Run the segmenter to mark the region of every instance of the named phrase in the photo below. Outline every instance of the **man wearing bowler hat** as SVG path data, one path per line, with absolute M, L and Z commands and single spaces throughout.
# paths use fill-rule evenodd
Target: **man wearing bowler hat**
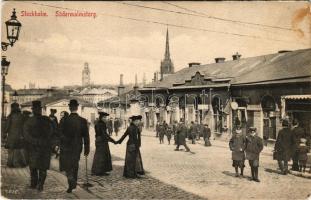
M 76 188 L 77 182 L 78 171 L 79 165 L 80 155 L 82 151 L 82 146 L 84 146 L 84 156 L 88 156 L 90 149 L 89 134 L 87 120 L 79 116 L 77 112 L 79 104 L 77 100 L 73 99 L 68 104 L 70 112 L 71 112 L 69 116 L 64 120 L 61 127 L 60 126 L 61 132 L 61 141 L 62 145 L 61 146 L 63 154 L 64 159 L 62 165 L 66 174 L 68 181 L 69 186 L 67 190 L 68 194 L 72 192 L 72 190 Z
M 51 149 L 51 139 L 53 132 L 53 130 L 51 122 L 47 116 L 42 116 L 42 109 L 40 101 L 32 101 L 32 108 L 33 116 L 28 119 L 25 123 L 23 128 L 24 134 L 25 139 L 27 143 L 27 148 L 29 155 L 29 165 L 30 171 L 31 183 L 30 187 L 34 189 L 37 188 L 39 192 L 43 190 L 43 186 L 47 175 L 47 168 L 48 170 L 50 165 Z

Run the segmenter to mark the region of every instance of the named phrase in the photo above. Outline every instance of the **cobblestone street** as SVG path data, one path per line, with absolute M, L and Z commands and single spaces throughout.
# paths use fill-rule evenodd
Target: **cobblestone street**
M 272 160 L 272 148 L 265 148 L 261 155 L 259 177 L 261 181 L 260 183 L 249 181 L 250 169 L 246 161 L 245 178 L 238 178 L 234 177 L 234 169 L 231 165 L 231 153 L 228 148 L 227 142 L 214 140 L 211 147 L 204 147 L 203 141 L 199 141 L 196 145 L 188 144 L 192 152 L 190 153 L 183 151 L 174 151 L 175 146 L 173 144 L 169 145 L 166 140 L 164 144 L 159 144 L 158 138 L 154 137 L 155 134 L 149 131 L 143 131 L 142 146 L 141 151 L 143 159 L 144 167 L 147 172 L 145 178 L 137 180 L 129 180 L 122 177 L 126 142 L 124 141 L 122 145 L 114 145 L 110 143 L 110 149 L 113 156 L 113 170 L 110 176 L 106 177 L 91 177 L 91 181 L 95 186 L 89 190 L 99 198 L 136 198 L 140 199 L 145 198 L 190 199 L 198 199 L 202 198 L 207 199 L 307 199 L 311 192 L 311 179 L 290 175 L 285 176 L 277 173 L 277 162 Z M 81 183 L 84 176 L 84 171 L 80 170 Z M 92 163 L 93 154 L 89 156 L 89 163 Z
M 231 155 L 226 142 L 214 140 L 212 142 L 213 147 L 203 147 L 203 140 L 194 145 L 187 143 L 192 152 L 178 151 L 174 151 L 175 146 L 173 144 L 169 145 L 166 140 L 164 144 L 159 144 L 158 138 L 154 137 L 154 133 L 147 131 L 143 132 L 141 153 L 142 153 L 144 167 L 147 173 L 144 178 L 135 180 L 122 178 L 126 141 L 121 145 L 114 145 L 110 143 L 110 149 L 112 154 L 113 170 L 109 176 L 100 177 L 94 176 L 89 176 L 89 182 L 94 185 L 87 191 L 80 187 L 71 194 L 65 194 L 67 183 L 64 175 L 58 172 L 58 161 L 52 158 L 52 170 L 49 171 L 44 192 L 40 193 L 27 189 L 28 179 L 29 175 L 28 168 L 20 169 L 9 169 L 5 167 L 5 158 L 2 158 L 2 194 L 9 198 L 63 198 L 67 199 L 76 198 L 128 199 L 148 199 L 152 198 L 159 199 L 272 199 L 307 199 L 311 192 L 311 179 L 295 176 L 291 174 L 286 176 L 276 173 L 277 166 L 276 162 L 272 160 L 272 155 L 271 148 L 265 148 L 261 155 L 259 177 L 261 181 L 260 183 L 253 182 L 248 180 L 250 170 L 246 162 L 245 178 L 238 178 L 234 177 L 234 170 L 231 166 Z M 81 187 L 85 180 L 85 158 L 81 157 L 79 173 L 79 184 Z M 88 159 L 89 175 L 92 163 L 94 152 L 94 147 Z M 11 194 L 14 189 L 13 187 L 17 187 L 18 194 Z M 93 134 L 91 130 L 91 138 L 93 144 L 94 142 Z

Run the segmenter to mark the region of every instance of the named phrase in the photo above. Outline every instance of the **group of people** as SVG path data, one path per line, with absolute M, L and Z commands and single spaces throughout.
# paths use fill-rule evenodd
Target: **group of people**
M 288 167 L 288 162 L 292 159 L 292 169 L 290 170 L 296 171 L 305 172 L 308 158 L 308 153 L 310 150 L 310 138 L 307 138 L 307 135 L 304 130 L 300 125 L 298 120 L 294 118 L 292 128 L 291 128 L 288 120 L 284 119 L 282 122 L 282 129 L 278 133 L 274 148 L 273 157 L 274 160 L 277 160 L 280 171 L 280 173 L 285 175 L 289 172 Z M 258 136 L 256 132 L 256 128 L 252 127 L 249 128 L 249 132 L 245 135 L 243 134 L 240 126 L 237 126 L 236 130 L 233 132 L 232 137 L 229 142 L 229 147 L 232 152 L 232 157 L 233 163 L 232 165 L 235 169 L 235 177 L 243 176 L 244 166 L 245 159 L 249 160 L 249 164 L 251 168 L 251 180 L 258 182 L 260 182 L 258 175 L 259 159 L 260 153 L 263 149 L 263 140 Z M 239 172 L 239 167 L 240 169 L 240 175 Z M 310 170 L 311 173 L 311 167 Z
M 172 125 L 168 125 L 165 121 L 161 122 L 157 122 L 156 127 L 156 137 L 159 137 L 160 144 L 164 143 L 164 136 L 166 136 L 169 144 L 172 137 L 173 135 L 176 146 L 179 141 L 180 144 L 181 140 L 183 140 L 187 138 L 192 141 L 192 145 L 193 143 L 194 145 L 196 140 L 200 140 L 200 137 L 204 137 L 203 138 L 205 142 L 205 146 L 211 146 L 210 138 L 211 136 L 211 131 L 207 124 L 201 124 L 195 123 L 192 121 L 190 125 L 191 126 L 188 126 L 183 123 L 183 119 L 182 118 L 179 124 L 176 120 Z M 178 138 L 183 138 L 181 139 Z
M 8 118 L 5 131 L 7 138 L 6 147 L 8 150 L 8 159 L 7 163 L 8 167 L 24 167 L 29 165 L 30 173 L 30 188 L 42 191 L 47 174 L 47 171 L 50 167 L 50 160 L 53 151 L 59 152 L 59 165 L 60 171 L 65 171 L 67 176 L 68 184 L 67 192 L 70 193 L 76 188 L 77 183 L 80 155 L 83 151 L 85 157 L 89 156 L 90 148 L 89 125 L 86 119 L 82 117 L 77 113 L 79 104 L 77 100 L 73 99 L 68 103 L 70 113 L 64 112 L 61 113 L 61 118 L 59 123 L 55 115 L 56 110 L 51 109 L 51 114 L 47 116 L 42 115 L 42 107 L 40 101 L 32 101 L 32 112 L 22 113 L 17 103 L 11 104 L 11 112 Z M 111 156 L 108 143 L 121 144 L 128 135 L 129 137 L 127 144 L 124 171 L 123 175 L 128 178 L 137 178 L 144 173 L 140 151 L 141 141 L 141 115 L 135 115 L 130 117 L 130 125 L 120 139 L 116 141 L 111 138 L 108 131 L 108 122 L 107 117 L 109 114 L 99 111 L 99 120 L 95 123 L 96 142 L 96 150 L 94 156 L 92 168 L 92 175 L 109 175 L 106 173 L 112 170 Z
M 107 128 L 109 135 L 112 136 L 112 133 L 115 132 L 115 135 L 118 136 L 118 132 L 119 132 L 122 125 L 122 121 L 118 118 L 112 119 L 114 118 L 110 118 L 106 120 Z
M 310 150 L 310 138 L 308 138 L 306 133 L 300 125 L 298 120 L 294 118 L 292 127 L 291 129 L 288 120 L 283 120 L 282 124 L 282 128 L 279 132 L 277 138 L 274 149 L 274 156 L 273 154 L 274 159 L 278 161 L 279 168 L 285 176 L 288 172 L 288 162 L 292 159 L 292 169 L 290 170 L 304 172 L 306 171 L 306 166 L 308 158 L 307 154 Z M 311 167 L 310 170 L 311 173 Z
M 229 147 L 232 152 L 232 158 L 233 162 L 232 165 L 235 169 L 235 176 L 237 177 L 244 176 L 245 159 L 249 160 L 249 164 L 251 168 L 251 180 L 258 182 L 260 182 L 258 175 L 259 159 L 260 153 L 263 149 L 263 141 L 257 134 L 257 130 L 254 126 L 249 128 L 249 132 L 246 137 L 243 133 L 240 126 L 237 126 L 236 130 L 233 132 L 232 137 L 229 142 Z M 239 167 L 240 169 L 240 175 L 239 172 Z

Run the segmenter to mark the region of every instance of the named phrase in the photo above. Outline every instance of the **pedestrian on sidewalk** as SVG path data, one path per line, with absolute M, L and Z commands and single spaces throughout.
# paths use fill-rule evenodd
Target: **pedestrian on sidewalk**
M 75 189 L 77 184 L 77 180 L 79 165 L 80 155 L 82 151 L 82 145 L 84 148 L 84 156 L 88 156 L 90 149 L 89 133 L 87 120 L 79 116 L 77 112 L 79 104 L 77 100 L 73 99 L 68 104 L 70 112 L 71 112 L 69 116 L 65 118 L 61 129 L 61 137 L 62 143 L 61 150 L 63 153 L 63 157 L 61 165 L 64 167 L 68 181 L 68 186 L 67 193 L 71 193 L 73 189 Z
M 121 126 L 121 122 L 119 118 L 115 118 L 114 123 L 114 129 L 116 136 L 118 136 L 118 132 L 119 132 Z
M 26 119 L 21 112 L 18 103 L 12 103 L 11 106 L 11 113 L 8 115 L 7 122 L 4 133 L 5 133 L 7 140 L 5 147 L 8 149 L 8 155 L 7 166 L 10 167 L 26 167 L 27 165 L 27 156 L 24 148 L 25 148 L 24 144 L 25 144 L 23 132 L 23 126 Z
M 246 147 L 246 138 L 243 136 L 242 131 L 240 127 L 238 127 L 233 134 L 232 138 L 230 139 L 229 144 L 230 149 L 232 152 L 232 157 L 233 163 L 232 165 L 235 169 L 236 177 L 239 177 L 238 167 L 241 171 L 240 175 L 243 176 L 243 173 L 245 165 L 244 166 L 245 160 L 245 153 L 244 151 Z
M 59 154 L 59 169 L 60 171 L 64 171 L 63 163 L 65 162 L 64 158 L 63 145 L 64 145 L 60 137 L 60 143 L 60 144 L 58 148 Z M 69 115 L 69 113 L 65 111 L 63 111 L 60 113 L 60 117 L 59 130 L 60 131 L 59 134 L 61 136 L 62 133 L 61 132 L 64 122 Z
M 306 144 L 307 140 L 305 138 L 301 138 L 300 140 L 299 151 L 299 171 L 301 172 L 305 172 L 307 162 L 308 158 L 308 156 L 307 155 L 310 149 L 309 148 Z
M 197 129 L 196 131 L 197 128 L 193 121 L 191 121 L 191 124 L 189 130 L 190 135 L 189 135 L 193 145 L 194 144 L 195 144 L 196 133 Z
M 173 133 L 173 129 L 172 126 L 168 126 L 166 133 L 167 141 L 168 139 L 168 143 L 170 146 L 170 143 L 171 137 Z
M 245 148 L 246 155 L 246 159 L 250 160 L 249 161 L 249 164 L 251 168 L 251 173 L 252 177 L 251 180 L 253 180 L 257 182 L 260 182 L 258 175 L 259 159 L 260 153 L 263 149 L 263 142 L 261 138 L 257 135 L 255 127 L 251 127 L 249 128 L 250 134 L 246 139 L 246 150 Z
M 97 113 L 99 114 L 99 119 L 96 123 L 95 126 L 96 140 L 95 142 L 96 148 L 93 160 L 92 169 L 92 175 L 101 176 L 105 176 L 110 174 L 106 173 L 112 171 L 112 166 L 111 155 L 108 142 L 111 142 L 115 144 L 117 143 L 111 138 L 107 132 L 107 125 L 106 127 L 108 113 L 101 111 Z
M 175 120 L 173 124 L 173 129 L 174 141 L 174 145 L 177 145 L 177 132 L 176 134 L 177 130 L 178 122 Z
M 124 134 L 116 143 L 121 144 L 126 137 L 129 136 L 129 139 L 127 143 L 125 161 L 123 176 L 127 178 L 139 178 L 139 175 L 144 175 L 145 173 L 143 167 L 143 165 L 140 151 L 141 143 L 141 133 L 139 127 L 140 122 L 143 116 L 139 115 L 134 115 L 130 117 L 131 121 L 131 123 Z
M 283 128 L 279 131 L 275 145 L 274 150 L 274 155 L 275 153 L 274 159 L 278 160 L 278 164 L 282 174 L 286 175 L 288 172 L 288 161 L 290 161 L 294 151 L 295 151 L 295 138 L 291 130 L 290 131 L 288 120 L 283 120 L 282 122 L 282 126 Z
M 203 131 L 202 129 L 203 134 L 203 138 L 205 143 L 205 146 L 211 146 L 210 138 L 211 136 L 211 131 L 209 127 L 208 128 L 208 124 L 204 124 Z
M 292 168 L 291 170 L 295 171 L 299 171 L 300 170 L 298 162 L 299 162 L 299 155 L 300 149 L 299 151 L 300 140 L 301 138 L 305 138 L 305 131 L 304 129 L 299 122 L 299 120 L 295 118 L 293 121 L 293 124 L 292 133 L 295 139 L 295 144 L 293 152 L 292 160 L 293 160 Z
M 160 129 L 160 122 L 157 122 L 156 127 L 156 137 L 159 137 Z
M 159 138 L 160 144 L 164 143 L 165 128 L 163 124 L 160 124 L 159 127 Z
M 32 101 L 32 108 L 33 116 L 28 119 L 25 123 L 23 128 L 24 132 L 24 136 L 27 143 L 27 148 L 29 156 L 29 165 L 30 171 L 31 183 L 30 187 L 33 189 L 37 188 L 38 191 L 42 191 L 45 180 L 47 175 L 47 171 L 50 167 L 51 149 L 51 141 L 53 133 L 53 129 L 52 124 L 50 120 L 47 116 L 42 116 L 42 109 L 40 101 Z
M 179 124 L 177 128 L 177 145 L 175 151 L 179 151 L 179 146 L 182 145 L 185 147 L 186 151 L 186 152 L 190 152 L 190 150 L 186 143 L 187 128 L 183 121 L 183 119 L 181 119 Z

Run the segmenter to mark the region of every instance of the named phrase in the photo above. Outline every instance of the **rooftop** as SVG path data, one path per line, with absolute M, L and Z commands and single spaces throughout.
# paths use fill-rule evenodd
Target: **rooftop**
M 191 79 L 197 72 L 204 76 L 204 79 L 221 80 L 229 80 L 231 85 L 251 84 L 276 83 L 280 83 L 288 80 L 297 82 L 302 81 L 311 81 L 311 49 L 304 49 L 288 52 L 271 54 L 247 58 L 242 58 L 237 60 L 233 60 L 221 63 L 214 63 L 183 68 L 175 73 L 164 77 L 162 81 L 158 81 L 145 86 L 145 89 L 152 88 L 171 88 L 180 87 L 180 85 L 184 85 L 186 81 Z

